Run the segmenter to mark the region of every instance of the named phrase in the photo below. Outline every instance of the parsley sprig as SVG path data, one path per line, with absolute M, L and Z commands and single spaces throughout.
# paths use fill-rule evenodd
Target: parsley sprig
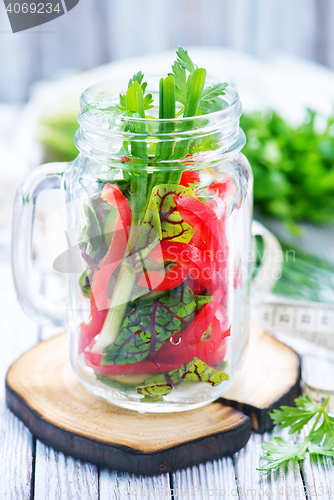
M 326 411 L 327 406 L 330 398 L 327 398 L 321 408 L 316 407 L 312 402 L 308 395 L 304 397 L 298 397 L 295 401 L 296 407 L 282 406 L 280 410 L 274 410 L 271 417 L 276 425 L 280 425 L 280 429 L 290 427 L 288 434 L 300 433 L 310 420 L 315 418 L 312 428 L 302 443 L 292 443 L 287 441 L 280 437 L 274 437 L 274 442 L 264 442 L 262 448 L 265 452 L 265 458 L 270 462 L 257 470 L 267 470 L 274 469 L 285 464 L 290 460 L 296 461 L 306 459 L 306 453 L 334 457 L 334 418 L 329 416 Z
M 186 107 L 186 103 L 190 101 L 191 75 L 199 71 L 203 71 L 194 64 L 187 51 L 179 46 L 176 52 L 177 58 L 172 66 L 172 73 L 168 73 L 175 78 L 175 98 L 177 102 L 183 104 L 183 108 L 175 115 L 178 116 L 183 113 Z M 218 98 L 223 95 L 225 95 L 225 90 L 227 86 L 227 83 L 219 83 L 208 86 L 204 90 L 202 88 L 200 100 L 195 114 L 206 114 L 221 109 L 220 103 Z M 187 71 L 190 74 L 187 78 Z

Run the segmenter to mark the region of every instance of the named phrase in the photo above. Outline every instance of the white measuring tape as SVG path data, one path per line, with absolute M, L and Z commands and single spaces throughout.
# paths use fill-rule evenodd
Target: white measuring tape
M 326 348 L 334 352 L 334 305 L 312 302 L 292 301 L 288 300 L 284 301 L 271 300 L 263 303 L 261 308 L 260 317 L 261 324 L 267 331 L 287 334 L 304 339 Z M 304 382 L 304 389 L 316 406 L 321 406 L 327 397 L 331 397 L 327 409 L 328 413 L 334 416 L 334 353 L 328 353 L 328 356 L 320 356 L 316 354 L 308 354 L 302 357 L 302 378 Z
M 285 301 L 270 301 L 263 303 L 261 310 L 260 322 L 266 329 L 293 335 L 310 341 L 334 351 L 334 305 L 313 302 L 291 301 Z

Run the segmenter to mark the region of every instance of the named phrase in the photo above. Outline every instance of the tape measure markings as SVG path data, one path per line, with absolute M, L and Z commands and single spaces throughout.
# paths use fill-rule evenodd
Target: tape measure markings
M 277 329 L 283 332 L 309 332 L 329 334 L 334 334 L 334 305 L 332 305 L 302 302 L 287 302 L 269 301 L 262 304 L 261 321 L 264 327 Z
M 334 350 L 334 305 L 310 302 L 269 300 L 263 303 L 261 309 L 261 325 L 268 330 L 289 334 L 312 342 Z M 304 390 L 309 396 L 315 405 L 321 407 L 328 396 L 331 398 L 327 407 L 327 412 L 334 417 L 334 358 L 331 359 L 312 354 L 305 354 L 302 359 L 302 378 L 304 382 Z

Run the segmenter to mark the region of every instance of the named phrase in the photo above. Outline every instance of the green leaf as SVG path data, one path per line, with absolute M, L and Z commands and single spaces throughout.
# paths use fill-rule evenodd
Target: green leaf
M 84 211 L 87 218 L 87 222 L 83 229 L 82 236 L 79 244 L 85 243 L 89 243 L 91 246 L 90 257 L 94 258 L 96 256 L 100 249 L 102 241 L 102 229 L 101 229 L 97 214 L 98 212 L 97 201 L 98 200 L 92 200 L 84 205 Z
M 116 341 L 105 350 L 106 354 L 101 363 L 106 365 L 115 364 L 124 364 L 133 363 L 141 361 L 158 350 L 169 337 L 176 333 L 182 332 L 191 322 L 194 318 L 200 301 L 201 306 L 213 299 L 210 297 L 195 297 L 192 291 L 189 287 L 183 285 L 155 299 L 150 299 L 146 301 L 140 300 L 131 307 L 128 312 Z
M 183 68 L 176 60 L 172 66 L 172 69 L 173 73 L 170 73 L 169 76 L 174 76 L 175 82 L 176 91 L 175 96 L 176 101 L 182 103 L 180 104 L 185 104 L 186 100 L 187 90 L 187 81 L 186 72 L 184 68 Z
M 217 111 L 217 104 L 219 110 L 218 100 L 217 98 L 222 95 L 225 95 L 225 90 L 228 84 L 226 83 L 218 83 L 208 87 L 203 91 L 199 106 L 204 114 L 206 114 L 213 111 Z
M 228 374 L 224 372 L 211 367 L 196 357 L 193 360 L 177 369 L 164 374 L 157 374 L 153 375 L 146 380 L 143 385 L 137 388 L 137 392 L 151 399 L 155 400 L 157 396 L 161 398 L 163 396 L 168 395 L 173 388 L 185 384 L 202 382 L 207 383 L 214 387 L 218 385 L 223 381 L 229 379 Z
M 140 84 L 141 86 L 144 75 L 140 70 L 137 74 L 133 74 L 135 75 L 129 80 L 128 87 L 129 89 L 133 84 L 134 82 L 138 82 L 139 86 Z
M 89 265 L 86 270 L 84 272 L 79 279 L 79 285 L 81 289 L 83 296 L 87 298 L 90 298 L 91 288 L 91 282 L 93 274 L 93 271 Z
M 179 63 L 181 67 L 190 72 L 190 73 L 194 71 L 197 67 L 193 62 L 190 57 L 187 50 L 186 50 L 179 46 L 176 52 L 178 56 L 177 62 Z
M 257 470 L 269 470 L 274 469 L 284 464 L 290 460 L 304 460 L 307 447 L 304 443 L 300 445 L 298 444 L 291 443 L 279 437 L 274 437 L 274 443 L 269 442 L 265 441 L 262 448 L 265 452 L 265 457 L 269 462 L 269 464 L 265 465 Z
M 138 82 L 139 81 L 135 81 L 128 89 L 126 93 L 126 105 L 127 111 L 133 112 L 138 114 L 141 118 L 145 118 L 144 107 L 144 103 L 143 92 L 141 87 Z
M 323 448 L 327 448 L 331 449 L 334 445 L 334 418 L 324 413 L 324 418 L 322 423 L 313 433 L 311 437 L 311 441 L 312 445 L 319 445 L 323 442 Z
M 129 88 L 136 82 L 141 86 L 143 94 L 144 95 L 146 90 L 147 84 L 147 82 L 143 82 L 143 80 L 144 74 L 140 71 L 136 74 L 129 80 L 128 87 Z
M 308 395 L 304 398 L 300 396 L 295 401 L 296 407 L 282 406 L 279 410 L 277 409 L 273 410 L 271 417 L 275 425 L 280 425 L 280 429 L 282 429 L 290 426 L 289 434 L 292 434 L 296 432 L 300 433 L 304 426 L 319 412 L 319 408 L 314 405 L 310 399 Z
M 169 74 L 169 76 L 174 76 L 176 89 L 175 96 L 176 101 L 181 103 L 181 104 L 185 105 L 187 100 L 187 78 L 186 69 L 190 74 L 198 68 L 193 62 L 189 56 L 187 51 L 181 47 L 178 47 L 177 53 L 178 57 L 175 61 L 172 66 L 172 73 Z
M 329 416 L 325 410 L 330 398 L 327 398 L 321 408 L 316 407 L 312 402 L 308 395 L 304 398 L 300 396 L 295 401 L 296 407 L 283 406 L 278 410 L 274 410 L 271 416 L 275 424 L 280 424 L 280 428 L 290 427 L 289 434 L 300 432 L 314 416 L 315 420 L 311 429 L 304 441 L 300 444 L 291 443 L 279 437 L 274 437 L 274 443 L 266 442 L 262 447 L 265 452 L 265 457 L 270 463 L 258 470 L 264 470 L 273 469 L 288 462 L 290 460 L 304 460 L 307 452 L 314 454 L 330 456 L 334 456 L 334 418 Z
M 157 241 L 157 237 L 162 241 L 168 240 L 189 243 L 193 235 L 193 228 L 184 222 L 176 207 L 174 200 L 174 196 L 184 196 L 195 197 L 193 189 L 174 184 L 161 184 L 153 188 L 144 218 L 142 222 L 138 239 L 135 245 L 135 252 L 145 252 L 146 257 L 147 250 L 154 241 Z
M 152 97 L 152 94 L 147 94 L 144 98 L 144 109 L 147 110 L 148 110 L 154 107 L 153 101 L 154 103 L 154 101 Z

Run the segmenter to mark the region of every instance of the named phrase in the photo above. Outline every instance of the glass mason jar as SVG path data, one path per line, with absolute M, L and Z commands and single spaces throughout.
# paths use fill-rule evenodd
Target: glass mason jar
M 249 336 L 249 308 L 252 195 L 253 178 L 249 163 L 241 151 L 246 138 L 239 126 L 241 106 L 238 94 L 233 88 L 227 87 L 222 110 L 193 118 L 157 119 L 156 107 L 150 110 L 151 117 L 145 119 L 108 113 L 108 107 L 127 86 L 127 81 L 97 84 L 83 93 L 78 121 L 81 126 L 74 140 L 81 154 L 70 164 L 47 164 L 34 171 L 18 191 L 15 207 L 13 231 L 13 267 L 18 296 L 25 311 L 42 323 L 63 324 L 63 312 L 30 288 L 31 263 L 29 254 L 35 198 L 42 189 L 60 188 L 66 190 L 67 223 L 64 229 L 69 245 L 65 267 L 54 264 L 55 269 L 68 273 L 68 295 L 67 318 L 72 366 L 80 382 L 93 393 L 119 406 L 146 412 L 171 412 L 197 408 L 215 400 L 224 393 L 232 380 Z M 150 78 L 148 85 L 156 104 L 158 100 L 158 78 Z M 91 104 L 106 101 L 105 111 L 96 111 Z

